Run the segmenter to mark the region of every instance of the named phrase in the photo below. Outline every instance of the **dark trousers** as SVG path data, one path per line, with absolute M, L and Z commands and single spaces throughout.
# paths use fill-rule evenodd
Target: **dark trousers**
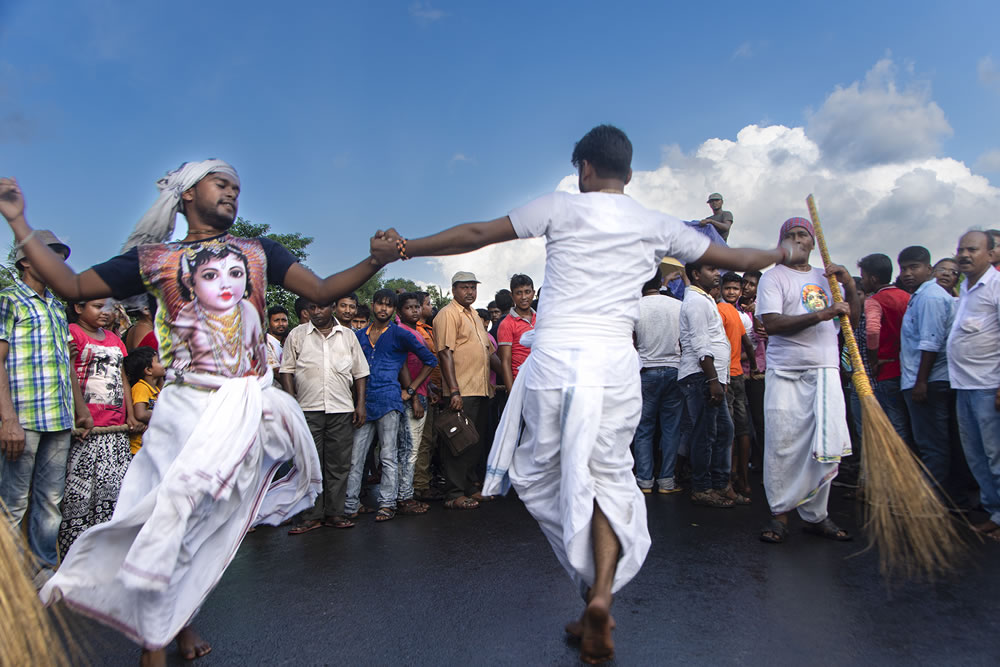
M 764 394 L 765 382 L 763 378 L 757 380 L 748 375 L 745 385 L 754 441 L 754 446 L 751 459 L 756 469 L 762 468 L 764 444 Z
M 463 412 L 474 425 L 479 435 L 479 441 L 467 448 L 457 456 L 452 453 L 447 443 L 442 439 L 440 446 L 440 457 L 444 475 L 447 481 L 446 498 L 452 499 L 464 496 L 470 496 L 479 490 L 480 479 L 477 471 L 484 449 L 488 428 L 489 412 L 488 397 L 470 397 L 462 396 Z
M 320 411 L 305 411 L 304 415 L 315 442 L 320 462 L 323 481 L 323 492 L 317 496 L 314 508 L 303 513 L 303 519 L 307 521 L 322 520 L 343 515 L 348 476 L 350 472 L 354 430 L 352 424 L 353 413 L 328 414 Z
M 941 489 L 960 506 L 968 503 L 967 491 L 971 475 L 968 471 L 959 440 L 951 437 L 952 425 L 954 418 L 954 393 L 947 381 L 928 382 L 927 398 L 925 402 L 919 403 L 912 400 L 912 388 L 902 391 L 911 421 L 913 438 L 922 461 Z

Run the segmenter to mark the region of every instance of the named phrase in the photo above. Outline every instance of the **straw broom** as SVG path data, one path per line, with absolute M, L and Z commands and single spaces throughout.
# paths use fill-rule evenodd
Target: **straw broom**
M 24 665 L 52 665 L 61 667 L 69 664 L 62 642 L 49 614 L 43 607 L 29 575 L 28 558 L 30 553 L 18 534 L 10 525 L 4 516 L 6 509 L 0 501 L 0 620 L 0 667 L 20 667 Z M 54 618 L 65 634 L 65 626 L 57 614 Z
M 868 536 L 868 549 L 877 548 L 880 561 L 880 570 L 887 578 L 897 573 L 906 577 L 932 579 L 951 570 L 966 550 L 966 545 L 961 541 L 956 524 L 928 481 L 931 477 L 927 469 L 898 435 L 874 395 L 847 315 L 841 315 L 841 330 L 853 367 L 852 381 L 859 397 L 862 410 L 862 465 L 865 497 L 864 526 Z M 807 202 L 824 264 L 827 269 L 832 265 L 824 238 L 814 197 L 809 195 Z M 837 279 L 831 276 L 829 282 L 834 301 L 840 303 L 843 299 Z

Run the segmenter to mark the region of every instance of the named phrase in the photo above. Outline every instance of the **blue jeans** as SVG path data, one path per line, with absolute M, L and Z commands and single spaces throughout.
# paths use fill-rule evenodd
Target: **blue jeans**
M 54 568 L 58 562 L 57 539 L 62 517 L 60 508 L 65 488 L 67 463 L 70 444 L 70 431 L 44 432 L 25 430 L 25 448 L 17 460 L 11 461 L 0 454 L 0 495 L 9 512 L 9 519 L 15 527 L 20 525 L 29 503 L 29 489 L 31 489 L 31 508 L 28 536 L 30 549 L 42 566 Z
M 659 480 L 665 480 L 673 477 L 679 439 L 680 420 L 683 408 L 683 397 L 677 379 L 678 369 L 669 367 L 643 368 L 640 376 L 642 393 L 642 412 L 635 436 L 636 477 L 640 488 L 653 488 L 654 432 L 658 418 L 660 423 L 660 439 L 661 461 Z
M 704 373 L 697 373 L 680 380 L 681 389 L 684 396 L 685 406 L 692 422 L 692 429 L 689 440 L 692 471 L 692 488 L 694 492 L 703 492 L 712 489 L 726 489 L 730 481 L 731 463 L 731 452 L 734 434 L 734 427 L 725 398 L 716 406 L 709 401 L 709 392 Z
M 995 408 L 996 390 L 956 390 L 957 415 L 963 450 L 971 472 L 980 488 L 980 501 L 994 523 L 1000 524 L 1000 413 Z
M 354 432 L 351 467 L 348 479 L 345 504 L 345 514 L 356 514 L 360 504 L 359 499 L 366 458 L 377 428 L 380 445 L 380 458 L 382 466 L 382 472 L 378 490 L 378 507 L 396 508 L 398 433 L 402 416 L 400 412 L 393 410 L 376 420 L 367 422 Z
M 948 381 L 929 382 L 926 402 L 919 403 L 912 400 L 912 389 L 903 390 L 903 396 L 910 415 L 914 442 L 919 450 L 920 457 L 939 487 L 955 501 L 960 502 L 964 490 L 956 486 L 958 466 L 954 464 L 952 445 L 949 430 L 949 424 L 954 397 Z
M 884 380 L 879 380 L 875 389 L 875 395 L 897 433 L 912 449 L 913 445 L 909 416 L 900 386 L 900 377 Z

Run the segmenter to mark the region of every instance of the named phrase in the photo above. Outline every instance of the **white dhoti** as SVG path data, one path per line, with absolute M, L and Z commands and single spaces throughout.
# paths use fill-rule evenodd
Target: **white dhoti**
M 214 376 L 186 374 L 183 383 L 168 384 L 161 392 L 141 449 L 127 470 L 112 520 L 89 529 L 77 539 L 58 571 L 39 594 L 46 604 L 64 599 L 69 606 L 122 632 L 147 649 L 163 648 L 189 623 L 222 576 L 248 529 L 259 522 L 275 525 L 312 505 L 321 488 L 321 474 L 316 448 L 299 406 L 291 396 L 273 387 L 271 376 L 228 379 Z M 280 463 L 293 458 L 295 467 L 281 480 L 271 481 Z
M 594 561 L 591 525 L 595 500 L 609 521 L 622 547 L 612 588 L 615 593 L 637 574 L 650 548 L 645 501 L 635 479 L 630 445 L 642 411 L 638 359 L 628 337 L 621 346 L 609 338 L 569 341 L 565 330 L 559 331 L 550 343 L 540 334 L 527 360 L 522 364 L 502 416 L 490 458 L 483 494 L 488 495 L 505 492 L 511 483 L 549 541 L 559 561 L 583 592 L 594 583 Z M 623 377 L 633 379 L 625 383 L 605 384 Z
M 844 401 L 838 369 L 823 368 L 800 371 L 777 370 L 769 368 L 766 372 L 764 404 L 765 423 L 764 486 L 772 514 L 782 514 L 796 509 L 803 520 L 814 523 L 826 518 L 830 486 L 838 471 L 841 457 L 851 455 L 851 448 Z

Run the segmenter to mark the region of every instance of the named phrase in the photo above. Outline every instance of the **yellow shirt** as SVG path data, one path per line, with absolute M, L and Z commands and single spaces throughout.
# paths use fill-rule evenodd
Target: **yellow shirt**
M 452 351 L 458 389 L 463 397 L 493 397 L 493 388 L 489 382 L 490 368 L 490 360 L 493 349 L 481 319 L 476 311 L 459 305 L 455 300 L 439 311 L 433 322 L 434 339 L 438 353 L 447 348 Z
M 141 380 L 133 385 L 131 391 L 133 406 L 143 403 L 147 403 L 147 409 L 151 410 L 153 409 L 160 390 L 158 387 L 151 385 L 144 380 Z M 132 455 L 138 453 L 142 443 L 142 434 L 134 434 L 130 436 L 130 448 Z

